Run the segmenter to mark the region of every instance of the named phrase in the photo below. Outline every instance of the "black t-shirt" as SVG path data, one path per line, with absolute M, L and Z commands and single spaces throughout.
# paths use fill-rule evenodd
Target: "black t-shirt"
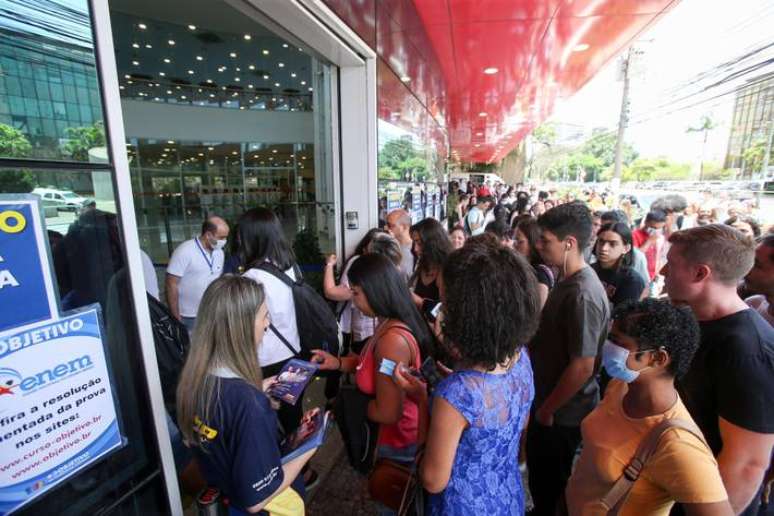
M 774 434 L 774 330 L 754 309 L 747 309 L 719 319 L 700 323 L 701 343 L 688 373 L 678 384 L 679 393 L 693 418 L 700 428 L 716 456 L 721 452 L 722 444 L 718 421 L 718 416 L 747 430 L 759 433 Z
M 553 288 L 555 282 L 553 273 L 549 267 L 543 264 L 533 264 L 533 269 L 536 275 L 536 277 L 539 283 L 545 285 L 549 290 Z
M 269 497 L 278 489 L 284 479 L 279 446 L 280 435 L 277 419 L 266 395 L 242 379 L 217 377 L 219 384 L 215 391 L 219 393 L 219 397 L 209 416 L 209 421 L 205 421 L 197 429 L 203 443 L 202 448 L 193 448 L 208 484 L 216 486 L 229 498 L 233 506 L 242 510 L 257 504 Z M 293 487 L 303 495 L 303 488 L 294 482 Z
M 621 303 L 628 300 L 638 300 L 646 286 L 645 282 L 641 275 L 631 268 L 627 267 L 619 267 L 607 269 L 602 268 L 598 261 L 591 266 L 597 274 L 613 306 L 616 306 Z

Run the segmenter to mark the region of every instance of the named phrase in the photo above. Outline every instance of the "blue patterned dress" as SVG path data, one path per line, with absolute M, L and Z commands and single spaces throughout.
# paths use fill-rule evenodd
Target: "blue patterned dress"
M 491 516 L 525 514 L 525 496 L 520 475 L 518 461 L 520 435 L 525 426 L 534 394 L 532 367 L 525 348 L 519 359 L 507 373 L 498 375 L 468 370 L 455 372 L 438 384 L 434 396 L 443 398 L 465 417 L 470 425 L 462 433 L 452 468 L 450 479 L 444 492 L 429 497 L 429 509 L 431 515 L 460 516 L 480 515 Z

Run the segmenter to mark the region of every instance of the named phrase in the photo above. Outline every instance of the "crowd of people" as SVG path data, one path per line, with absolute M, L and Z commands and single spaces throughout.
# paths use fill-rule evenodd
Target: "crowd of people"
M 171 313 L 191 330 L 192 344 L 178 383 L 175 420 L 188 451 L 208 482 L 227 494 L 233 511 L 303 514 L 303 493 L 314 486 L 316 474 L 307 464 L 315 449 L 282 463 L 279 435 L 292 433 L 303 419 L 302 407 L 279 402 L 264 394 L 286 362 L 304 355 L 325 375 L 327 403 L 349 419 L 358 412 L 376 433 L 368 465 L 368 488 L 380 514 L 401 514 L 410 499 L 413 511 L 442 515 L 570 515 L 762 514 L 767 508 L 774 434 L 774 236 L 737 212 L 724 222 L 691 215 L 689 205 L 674 198 L 659 199 L 639 218 L 623 202 L 611 207 L 609 196 L 589 192 L 578 199 L 527 186 L 450 184 L 448 227 L 433 219 L 414 221 L 402 208 L 389 213 L 382 228 L 371 229 L 345 261 L 331 255 L 325 262 L 323 289 L 344 334 L 338 350 L 322 342 L 309 349 L 299 325 L 318 314 L 300 313 L 297 289 L 303 277 L 275 213 L 265 207 L 248 210 L 237 223 L 233 256 L 223 255 L 229 226 L 214 215 L 204 223 L 201 235 L 177 248 L 167 269 L 166 296 Z M 388 466 L 419 479 L 415 489 L 410 482 L 394 496 L 396 474 L 383 473 Z M 344 437 L 347 451 L 362 444 L 348 431 Z M 266 270 L 271 266 L 289 277 L 294 287 Z

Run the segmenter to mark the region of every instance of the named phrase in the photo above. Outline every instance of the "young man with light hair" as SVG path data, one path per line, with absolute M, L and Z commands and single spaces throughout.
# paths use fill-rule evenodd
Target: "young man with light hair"
M 665 278 L 665 288 L 672 302 L 690 305 L 700 325 L 701 342 L 690 369 L 678 386 L 679 392 L 693 418 L 701 429 L 715 456 L 733 509 L 738 514 L 758 514 L 762 482 L 774 449 L 774 331 L 758 312 L 747 305 L 737 294 L 737 284 L 752 269 L 755 250 L 754 240 L 731 227 L 717 223 L 675 232 L 671 235 L 667 263 L 661 271 Z

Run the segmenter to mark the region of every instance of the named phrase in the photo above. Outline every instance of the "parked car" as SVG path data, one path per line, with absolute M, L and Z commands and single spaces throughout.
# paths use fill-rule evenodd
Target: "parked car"
M 80 196 L 71 191 L 48 188 L 35 188 L 31 193 L 40 196 L 44 207 L 54 207 L 58 210 L 63 211 L 70 211 L 77 212 L 90 202 L 90 200 Z

